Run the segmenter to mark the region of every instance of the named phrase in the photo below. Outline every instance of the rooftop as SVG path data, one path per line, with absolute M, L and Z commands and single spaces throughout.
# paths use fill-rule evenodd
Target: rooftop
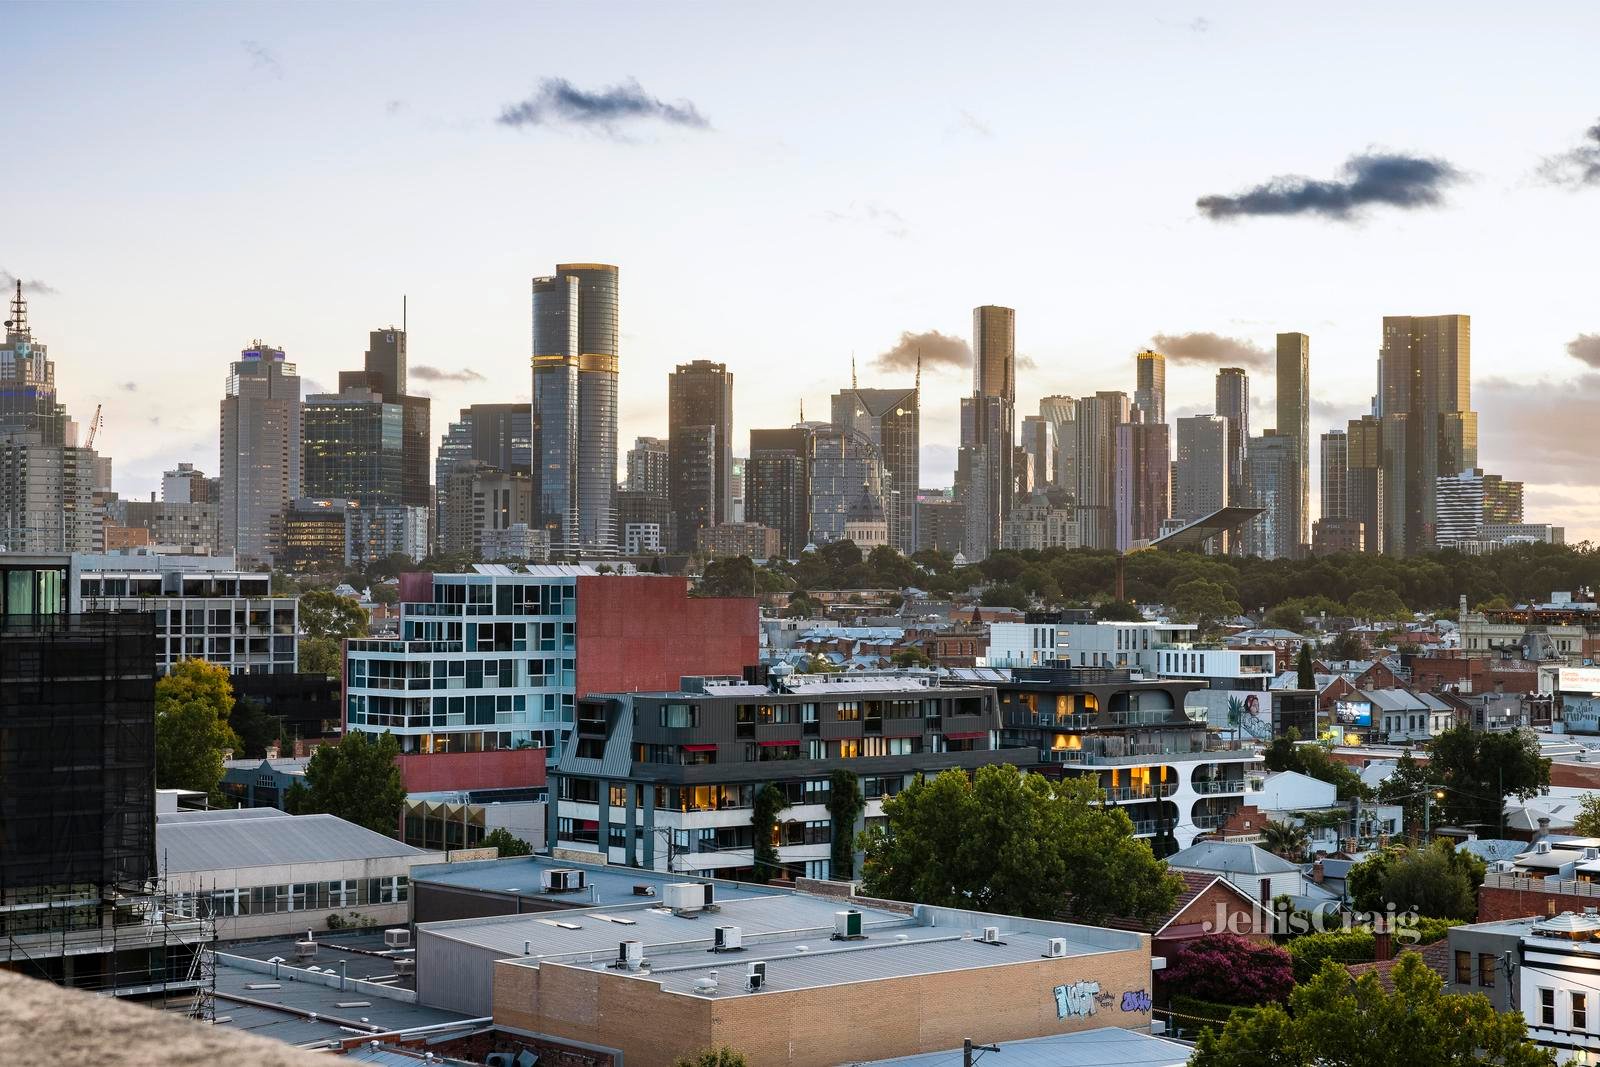
M 665 884 L 690 880 L 679 874 L 672 875 L 643 869 L 584 864 L 539 857 L 518 857 L 509 859 L 430 865 L 418 868 L 411 874 L 414 882 L 439 884 L 530 897 L 543 897 L 571 906 L 607 906 L 648 903 L 650 899 L 635 893 L 635 886 L 651 886 L 659 903 Z M 547 893 L 542 887 L 542 872 L 553 869 L 575 869 L 585 872 L 586 890 L 577 892 Z M 750 883 L 717 881 L 714 892 L 720 900 L 774 895 L 782 891 Z
M 166 870 L 176 873 L 398 857 L 418 857 L 434 855 L 328 814 L 291 815 L 272 809 L 226 809 L 214 811 L 181 813 L 159 817 L 156 830 L 156 847 Z
M 1025 1040 L 999 1043 L 1000 1059 L 1007 1067 L 1180 1067 L 1188 1062 L 1194 1050 L 1189 1046 L 1114 1026 Z M 962 1056 L 961 1048 L 873 1062 L 861 1067 L 948 1067 Z
M 1171 868 L 1246 874 L 1269 874 L 1299 872 L 1296 865 L 1252 844 L 1232 842 L 1199 842 L 1170 856 L 1166 860 Z

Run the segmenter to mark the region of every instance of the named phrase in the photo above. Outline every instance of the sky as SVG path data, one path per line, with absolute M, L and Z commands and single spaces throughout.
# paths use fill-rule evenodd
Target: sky
M 724 360 L 735 375 L 735 453 L 745 452 L 749 430 L 824 415 L 855 361 L 862 386 L 910 384 L 910 372 L 882 362 L 908 332 L 969 339 L 974 305 L 1016 308 L 1019 419 L 1044 395 L 1134 389 L 1134 352 L 1151 345 L 1193 357 L 1168 363 L 1168 417 L 1211 410 L 1213 369 L 1291 329 L 1310 334 L 1314 435 L 1369 409 L 1382 315 L 1469 314 L 1481 466 L 1527 484 L 1527 520 L 1565 523 L 1570 541 L 1600 535 L 1592 414 L 1600 410 L 1600 313 L 1593 256 L 1600 225 L 1600 100 L 1592 75 L 1600 7 L 1586 2 L 1541 5 L 1537 17 L 1494 3 L 1348 4 L 1316 12 L 1275 3 L 734 4 L 674 4 L 7 4 L 0 8 L 0 65 L 9 83 L 0 272 L 25 281 L 36 338 L 49 345 L 63 399 L 80 423 L 105 405 L 98 448 L 115 458 L 118 491 L 141 498 L 180 460 L 216 472 L 219 403 L 230 361 L 256 338 L 285 348 L 312 392 L 360 363 L 368 331 L 397 321 L 408 296 L 413 391 L 432 395 L 435 439 L 461 406 L 529 396 L 529 280 L 563 262 L 614 262 L 621 274 L 621 443 L 666 432 L 666 376 L 679 361 Z M 923 485 L 949 485 L 968 371 L 940 340 L 927 337 L 923 381 Z M 1271 367 L 1252 371 L 1253 431 L 1273 425 Z

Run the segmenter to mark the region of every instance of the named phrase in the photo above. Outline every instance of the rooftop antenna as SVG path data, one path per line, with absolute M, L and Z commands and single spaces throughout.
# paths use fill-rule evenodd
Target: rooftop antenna
M 22 292 L 22 281 L 18 278 L 15 283 L 15 295 L 11 303 L 11 318 L 5 323 L 6 329 L 19 333 L 27 333 L 26 310 L 26 302 Z
M 804 407 L 804 401 L 802 396 L 799 402 L 799 420 L 802 424 L 805 422 Z
M 922 365 L 922 354 L 919 346 L 916 351 L 915 380 L 915 389 L 920 391 L 920 380 Z
M 406 333 L 407 327 L 408 299 L 404 293 L 402 299 L 402 333 Z
M 856 362 L 855 353 L 852 349 L 851 363 L 852 373 L 852 391 L 858 390 L 856 367 Z

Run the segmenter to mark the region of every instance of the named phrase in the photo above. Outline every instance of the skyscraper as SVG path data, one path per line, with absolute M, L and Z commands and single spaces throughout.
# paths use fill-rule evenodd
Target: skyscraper
M 1090 548 L 1113 548 L 1116 543 L 1116 428 L 1130 420 L 1131 406 L 1127 393 L 1117 391 L 1101 391 L 1090 397 L 1080 398 L 1077 402 L 1076 430 L 1078 475 L 1076 497 L 1082 544 Z
M 1384 426 L 1376 416 L 1368 415 L 1348 422 L 1346 438 L 1345 517 L 1361 523 L 1363 551 L 1376 553 L 1385 551 L 1385 512 L 1387 495 L 1384 468 Z
M 810 539 L 809 519 L 811 431 L 803 425 L 785 429 L 751 429 L 750 434 L 750 453 L 746 462 L 746 521 L 779 530 L 782 552 L 786 558 L 797 558 Z
M 1230 501 L 1243 502 L 1249 500 L 1246 464 L 1250 438 L 1250 395 L 1248 374 L 1243 368 L 1227 367 L 1219 369 L 1216 376 L 1214 413 L 1228 421 L 1228 464 Z
M 48 358 L 47 346 L 36 342 L 28 322 L 28 308 L 19 279 L 10 306 L 10 314 L 5 322 L 5 341 L 0 347 L 0 433 L 35 433 L 42 445 L 62 445 L 66 443 L 65 433 L 68 420 L 64 406 L 57 399 L 54 362 Z
M 1437 547 L 1449 547 L 1458 542 L 1479 540 L 1484 522 L 1485 499 L 1483 471 L 1475 469 L 1437 478 L 1435 493 L 1435 541 Z
M 1485 474 L 1483 478 L 1484 490 L 1484 524 L 1489 525 L 1521 524 L 1524 520 L 1524 483 L 1520 481 L 1511 481 L 1494 474 Z
M 1170 451 L 1168 426 L 1164 423 L 1125 423 L 1116 427 L 1115 500 L 1116 535 L 1115 547 L 1124 552 L 1138 542 L 1152 540 L 1159 536 L 1160 525 L 1170 515 Z
M 220 461 L 221 479 L 221 539 L 224 550 L 232 550 L 243 560 L 269 563 L 280 546 L 284 514 L 301 492 L 302 455 L 301 386 L 295 365 L 286 361 L 285 352 L 257 340 L 231 366 L 221 407 Z
M 732 464 L 733 378 L 725 364 L 702 360 L 678 365 L 668 380 L 669 475 L 670 501 L 674 519 L 674 550 L 681 552 L 693 551 L 698 529 L 729 521 L 732 509 Z
M 1436 481 L 1477 467 L 1477 415 L 1470 407 L 1470 318 L 1464 314 L 1429 317 L 1387 316 L 1383 319 L 1383 344 L 1380 352 L 1378 414 L 1385 424 L 1385 473 L 1392 505 L 1387 516 L 1386 551 L 1409 553 L 1429 550 L 1434 544 Z
M 400 404 L 387 402 L 386 397 L 362 387 L 350 387 L 337 394 L 317 394 L 307 397 L 302 408 L 302 496 L 322 499 L 341 498 L 367 506 L 401 504 L 402 494 L 404 410 Z
M 834 394 L 831 399 L 832 422 L 835 427 L 852 430 L 865 436 L 877 447 L 883 462 L 887 481 L 884 488 L 890 545 L 907 556 L 917 551 L 916 498 L 920 476 L 920 373 L 917 384 L 909 388 L 857 388 L 853 372 L 851 388 Z
M 1342 519 L 1348 517 L 1348 436 L 1346 430 L 1331 430 L 1322 434 L 1320 440 L 1320 517 L 1326 519 Z
M 371 332 L 361 371 L 342 371 L 339 376 L 340 393 L 352 388 L 364 388 L 380 396 L 383 402 L 398 405 L 401 410 L 401 498 L 397 503 L 415 507 L 431 508 L 434 504 L 429 461 L 431 442 L 431 401 L 428 397 L 408 395 L 407 331 L 391 325 Z
M 669 495 L 669 445 L 665 439 L 640 435 L 626 455 L 626 489 L 657 496 L 666 501 Z
M 1295 437 L 1270 429 L 1250 440 L 1247 467 L 1253 503 L 1266 509 L 1263 514 L 1250 521 L 1245 532 L 1245 550 L 1247 554 L 1267 559 L 1285 559 L 1295 557 L 1300 544 L 1295 518 L 1299 484 L 1296 469 L 1298 454 Z
M 1071 396 L 1053 395 L 1040 399 L 1039 414 L 1051 427 L 1055 464 L 1050 477 L 1053 485 L 1075 495 L 1077 490 L 1078 471 L 1076 426 L 1077 402 Z
M 961 450 L 958 458 L 957 495 L 964 512 L 964 541 L 962 550 L 970 561 L 978 562 L 999 546 L 1003 525 L 1014 492 L 1015 311 L 1010 308 L 986 304 L 973 310 L 973 395 L 961 401 Z
M 1142 414 L 1142 421 L 1147 423 L 1162 424 L 1166 423 L 1165 396 L 1165 355 L 1149 350 L 1138 352 L 1136 359 L 1136 388 L 1134 396 L 1134 404 Z
M 1288 490 L 1285 503 L 1291 510 L 1285 520 L 1294 531 L 1296 546 L 1309 544 L 1309 491 L 1310 477 L 1309 454 L 1310 429 L 1309 424 L 1309 337 L 1301 333 L 1279 333 L 1277 337 L 1276 366 L 1276 415 L 1278 436 L 1293 438 L 1295 451 L 1294 476 L 1297 484 Z
M 864 496 L 877 499 L 875 514 L 883 514 L 885 471 L 877 446 L 866 436 L 853 430 L 824 425 L 813 428 L 809 435 L 810 450 L 808 467 L 810 540 L 819 545 L 844 540 L 851 516 L 860 512 Z
M 1189 523 L 1227 506 L 1230 502 L 1228 473 L 1229 427 L 1225 418 L 1211 413 L 1177 419 L 1176 475 L 1173 486 L 1173 517 Z
M 563 552 L 615 548 L 614 496 L 617 470 L 618 273 L 616 266 L 601 264 L 562 264 L 555 275 L 532 279 L 532 365 L 534 422 L 539 428 L 539 524 L 549 532 L 552 545 Z
M 1030 495 L 1043 492 L 1052 485 L 1056 467 L 1054 443 L 1055 434 L 1053 425 L 1041 415 L 1024 416 L 1021 425 L 1021 449 L 1024 462 L 1018 473 L 1018 492 Z

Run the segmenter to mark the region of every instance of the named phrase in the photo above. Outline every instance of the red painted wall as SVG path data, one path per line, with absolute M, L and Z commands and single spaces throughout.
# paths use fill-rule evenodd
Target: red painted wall
M 577 578 L 576 659 L 576 686 L 578 698 L 596 692 L 615 692 L 676 690 L 685 675 L 739 675 L 745 667 L 759 662 L 758 614 L 756 598 L 689 598 L 687 578 L 658 575 L 602 575 Z
M 406 791 L 410 793 L 478 789 L 542 787 L 546 785 L 546 750 L 527 748 L 480 752 L 466 752 L 400 755 L 396 759 Z
M 431 602 L 433 594 L 433 574 L 429 572 L 407 572 L 399 575 L 398 599 L 400 603 Z

